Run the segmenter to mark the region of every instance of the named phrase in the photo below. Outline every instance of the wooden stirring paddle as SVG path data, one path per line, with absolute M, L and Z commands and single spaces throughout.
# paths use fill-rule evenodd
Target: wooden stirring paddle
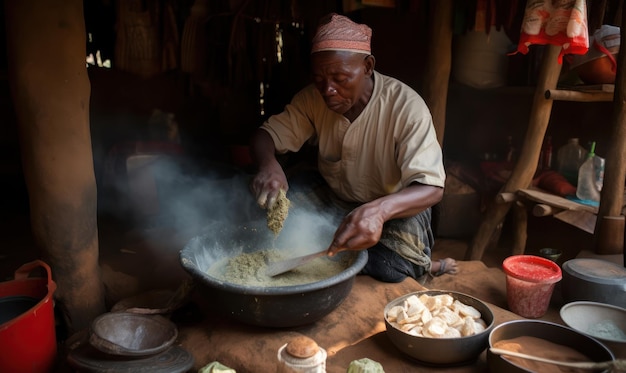
M 312 260 L 327 254 L 326 248 L 325 250 L 311 254 L 306 255 L 285 260 L 274 262 L 269 263 L 267 267 L 265 272 L 268 276 L 272 277 L 287 272 L 296 268 Z
M 574 368 L 583 369 L 610 369 L 615 372 L 621 372 L 626 371 L 626 360 L 619 359 L 610 361 L 600 362 L 568 362 L 555 360 L 521 353 L 493 347 L 489 349 L 494 354 L 521 358 L 529 360 Z

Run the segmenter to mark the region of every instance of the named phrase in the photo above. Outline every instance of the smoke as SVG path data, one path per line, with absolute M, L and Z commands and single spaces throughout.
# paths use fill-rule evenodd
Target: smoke
M 128 159 L 125 176 L 114 177 L 114 189 L 119 198 L 111 200 L 109 204 L 103 203 L 99 208 L 125 217 L 132 216 L 135 223 L 146 227 L 164 226 L 183 233 L 190 238 L 196 236 L 215 236 L 215 242 L 223 246 L 238 240 L 253 240 L 258 249 L 276 248 L 289 250 L 290 255 L 296 256 L 323 250 L 331 243 L 338 221 L 332 214 L 309 208 L 305 204 L 292 203 L 282 231 L 275 237 L 266 226 L 266 212 L 257 205 L 249 188 L 252 175 L 227 165 L 212 163 L 200 165 L 175 157 L 155 155 Z M 260 233 L 251 238 L 239 235 L 237 231 L 246 228 L 255 229 Z M 210 249 L 211 243 L 205 243 L 206 249 Z M 245 246 L 250 246 L 250 242 L 245 242 Z
M 276 246 L 279 248 L 285 248 L 291 251 L 295 255 L 302 255 L 323 250 L 329 246 L 332 241 L 334 233 L 338 225 L 337 219 L 332 215 L 317 211 L 311 211 L 300 205 L 292 203 L 289 213 L 282 230 L 276 240 Z

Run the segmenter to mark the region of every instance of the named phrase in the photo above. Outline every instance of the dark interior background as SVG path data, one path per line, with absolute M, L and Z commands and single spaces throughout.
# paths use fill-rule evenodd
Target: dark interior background
M 91 0 L 84 2 L 87 33 L 91 36 L 86 46 L 87 54 L 100 51 L 102 58 L 111 60 L 112 69 L 89 64 L 88 70 L 91 83 L 91 124 L 95 172 L 100 192 L 107 157 L 116 146 L 147 140 L 166 141 L 156 136 L 148 124 L 152 110 L 157 109 L 174 114 L 180 133 L 180 145 L 189 158 L 200 163 L 208 160 L 230 164 L 237 163 L 237 145 L 246 145 L 249 134 L 268 116 L 281 110 L 295 92 L 308 82 L 308 60 L 309 42 L 318 19 L 329 12 L 342 13 L 373 28 L 372 48 L 379 72 L 399 78 L 420 92 L 424 77 L 428 32 L 430 0 L 396 0 L 394 6 L 367 5 L 386 1 L 357 1 L 217 0 L 207 1 L 204 21 L 193 18 L 193 0 L 151 0 L 137 1 Z M 503 156 L 509 135 L 518 150 L 525 135 L 542 47 L 534 45 L 528 55 L 514 54 L 506 57 L 505 85 L 481 89 L 457 80 L 454 70 L 450 81 L 443 149 L 447 165 L 455 163 L 480 177 L 479 166 L 484 159 Z M 27 194 L 21 172 L 17 126 L 9 93 L 6 66 L 6 41 L 3 36 L 0 40 L 0 166 L 3 206 L 21 208 L 27 207 Z M 571 137 L 578 137 L 584 147 L 591 141 L 597 141 L 597 152 L 601 157 L 608 146 L 612 103 L 555 102 L 548 133 L 552 140 L 554 152 Z M 137 64 L 122 61 L 115 47 L 120 45 L 120 30 L 133 24 L 132 20 L 120 18 L 119 8 L 121 4 L 147 18 L 149 26 L 142 35 L 148 39 L 126 41 L 126 45 L 135 48 L 142 45 L 158 46 L 157 58 Z M 455 5 L 453 67 L 464 66 L 466 55 L 458 55 L 457 49 L 465 34 L 486 27 L 477 23 L 477 5 L 481 1 L 465 0 Z M 486 28 L 490 33 L 502 31 L 510 38 L 510 51 L 515 50 L 525 1 L 495 1 L 499 11 L 494 23 Z M 189 49 L 184 46 L 184 28 L 193 21 L 202 47 Z M 201 61 L 194 72 L 182 71 L 181 60 L 183 55 Z M 282 62 L 276 61 L 276 28 L 282 31 Z M 264 105 L 259 104 L 260 84 L 264 85 Z M 606 13 L 616 14 L 610 4 Z

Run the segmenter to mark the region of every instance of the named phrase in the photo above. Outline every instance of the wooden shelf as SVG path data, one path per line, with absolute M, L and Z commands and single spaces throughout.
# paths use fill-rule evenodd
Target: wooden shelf
M 590 92 L 614 92 L 615 90 L 615 84 L 597 84 L 595 85 L 584 85 L 568 86 L 558 87 L 561 89 Z
M 623 102 L 614 100 L 615 85 L 575 86 L 565 87 L 557 85 L 562 66 L 557 61 L 561 50 L 561 46 L 549 45 L 543 55 L 528 125 L 526 137 L 512 173 L 496 198 L 496 203 L 490 205 L 466 254 L 467 260 L 480 260 L 486 247 L 510 210 L 513 216 L 514 228 L 511 254 L 524 254 L 527 238 L 527 212 L 525 204 L 520 198 L 533 203 L 533 214 L 537 216 L 552 216 L 582 229 L 596 236 L 595 251 L 600 254 L 623 251 L 625 218 L 623 214 L 624 170 L 623 156 L 626 145 L 624 138 L 626 131 L 626 106 Z M 566 199 L 529 189 L 534 175 L 551 114 L 554 100 L 582 102 L 613 102 L 619 115 L 614 118 L 615 135 L 606 158 L 616 161 L 608 164 L 605 173 L 602 201 L 597 209 L 570 201 Z M 617 92 L 626 84 L 623 78 L 617 81 Z M 626 69 L 626 64 L 620 59 L 620 69 Z
M 583 85 L 563 87 L 555 89 L 549 89 L 545 91 L 545 98 L 548 99 L 564 101 L 587 102 L 606 102 L 613 101 L 614 91 L 615 87 L 614 84 L 600 84 L 598 85 Z

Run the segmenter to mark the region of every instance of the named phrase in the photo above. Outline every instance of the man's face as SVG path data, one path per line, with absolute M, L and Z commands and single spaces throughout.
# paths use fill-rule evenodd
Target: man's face
M 311 58 L 313 79 L 316 87 L 324 99 L 329 109 L 343 115 L 347 112 L 365 95 L 366 83 L 371 76 L 373 68 L 368 61 L 367 55 L 363 54 L 339 51 L 325 51 L 312 54 Z

